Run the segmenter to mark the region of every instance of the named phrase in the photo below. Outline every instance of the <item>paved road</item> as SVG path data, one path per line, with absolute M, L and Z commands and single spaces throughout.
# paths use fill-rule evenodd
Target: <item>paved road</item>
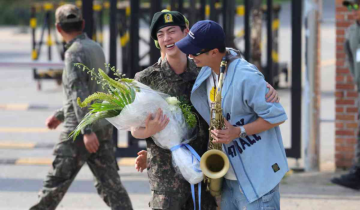
M 42 91 L 37 91 L 37 84 L 32 78 L 32 72 L 28 69 L 0 69 L 0 188 L 0 210 L 20 210 L 27 209 L 37 200 L 37 193 L 48 170 L 52 155 L 52 148 L 58 137 L 60 131 L 50 131 L 44 128 L 44 120 L 56 109 L 61 106 L 61 88 L 53 81 L 42 81 Z M 321 125 L 321 173 L 306 173 L 290 175 L 283 180 L 281 187 L 282 202 L 281 203 L 282 209 L 358 209 L 360 202 L 360 193 L 335 186 L 329 183 L 329 179 L 338 174 L 334 174 L 334 125 L 332 121 L 334 117 L 334 57 L 335 53 L 334 44 L 335 38 L 334 19 L 334 6 L 333 1 L 324 0 L 324 22 L 322 28 L 322 95 L 321 118 L 325 120 Z M 86 165 L 81 171 L 59 207 L 65 210 L 108 209 L 97 195 L 92 182 L 92 174 Z M 148 209 L 150 194 L 146 173 L 137 173 L 132 165 L 131 159 L 123 159 L 119 162 L 121 179 L 129 193 L 135 209 Z M 30 61 L 31 43 L 30 34 L 19 34 L 17 28 L 0 28 L 0 61 Z M 284 4 L 281 16 L 282 27 L 280 33 L 280 61 L 291 63 L 291 39 L 289 9 L 289 4 Z M 290 97 L 289 86 L 282 78 L 281 87 L 278 91 L 281 97 L 281 102 L 290 116 Z M 290 148 L 290 125 L 291 115 L 289 120 L 281 126 L 285 146 Z M 126 144 L 126 133 L 120 133 L 120 144 Z M 290 167 L 296 167 L 296 162 L 292 159 L 288 159 Z M 142 28 L 141 34 L 148 34 L 148 29 Z M 299 166 L 303 167 L 303 159 L 299 159 Z M 105 40 L 105 51 L 108 52 L 107 48 L 108 40 Z M 59 57 L 55 55 L 55 60 L 59 62 Z M 147 50 L 143 45 L 142 52 Z M 105 30 L 107 38 L 108 30 Z M 41 60 L 47 60 L 44 56 Z M 43 54 L 47 53 L 44 48 Z

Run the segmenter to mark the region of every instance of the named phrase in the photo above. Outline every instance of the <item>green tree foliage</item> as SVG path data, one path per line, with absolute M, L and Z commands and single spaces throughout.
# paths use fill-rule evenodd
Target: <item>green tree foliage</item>
M 28 4 L 29 6 L 30 1 L 12 0 L 11 1 L 7 0 L 0 0 L 0 25 L 23 25 L 27 24 L 29 17 Z
M 31 5 L 37 3 L 46 2 L 59 3 L 61 0 L 0 0 L 0 25 L 28 25 L 29 23 L 30 15 L 30 11 Z M 65 2 L 73 3 L 76 0 L 63 0 Z

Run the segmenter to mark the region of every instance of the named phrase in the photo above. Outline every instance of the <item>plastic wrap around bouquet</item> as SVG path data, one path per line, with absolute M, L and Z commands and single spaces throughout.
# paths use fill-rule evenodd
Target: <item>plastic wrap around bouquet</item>
M 113 71 L 118 78 L 114 80 L 110 78 L 101 70 L 90 69 L 82 64 L 75 64 L 80 68 L 89 73 L 93 79 L 97 80 L 99 85 L 102 85 L 104 92 L 99 92 L 92 95 L 87 98 L 82 102 L 78 98 L 78 103 L 80 107 L 90 106 L 90 110 L 70 136 L 74 138 L 87 126 L 90 126 L 99 120 L 106 119 L 119 130 L 131 130 L 131 128 L 145 127 L 145 120 L 149 114 L 155 114 L 159 107 L 169 119 L 168 125 L 161 131 L 155 134 L 152 138 L 157 145 L 162 148 L 172 150 L 172 160 L 174 168 L 191 184 L 195 184 L 203 181 L 203 175 L 200 168 L 200 159 L 198 155 L 188 143 L 196 137 L 196 117 L 190 110 L 190 106 L 179 102 L 176 97 L 170 97 L 169 95 L 155 91 L 143 84 L 133 80 L 125 78 L 117 71 L 113 68 L 108 67 Z

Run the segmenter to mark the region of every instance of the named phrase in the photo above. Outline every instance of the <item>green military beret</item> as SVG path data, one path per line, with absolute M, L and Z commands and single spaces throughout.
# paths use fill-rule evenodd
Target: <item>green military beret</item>
M 150 27 L 151 37 L 155 40 L 157 40 L 157 38 L 156 34 L 159 29 L 169 26 L 182 26 L 186 27 L 186 24 L 184 16 L 179 12 L 175 11 L 162 11 L 154 14 Z

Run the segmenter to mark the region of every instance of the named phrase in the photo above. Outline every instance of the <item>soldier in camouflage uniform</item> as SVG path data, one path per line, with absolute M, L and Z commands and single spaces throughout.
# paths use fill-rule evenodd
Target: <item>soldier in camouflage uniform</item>
M 182 38 L 186 36 L 187 32 L 184 16 L 181 13 L 173 11 L 167 11 L 163 12 L 159 12 L 154 15 L 150 29 L 152 38 L 159 41 L 160 47 L 167 54 L 161 63 L 157 63 L 150 67 L 136 74 L 135 79 L 153 89 L 176 97 L 190 104 L 190 93 L 199 71 L 195 64 L 179 51 L 174 44 Z M 147 169 L 152 195 L 152 199 L 149 205 L 152 209 L 167 209 L 178 210 L 183 209 L 185 210 L 194 209 L 190 185 L 181 175 L 177 173 L 172 165 L 172 159 L 170 150 L 163 149 L 157 146 L 150 137 L 161 130 L 151 129 L 157 126 L 151 126 L 156 124 L 155 119 L 151 119 L 146 130 L 152 130 L 152 133 L 146 133 L 149 135 L 139 135 L 136 131 L 132 131 L 135 138 L 146 138 L 147 146 Z M 207 150 L 208 136 L 208 128 L 207 124 L 202 118 L 198 116 L 198 131 L 197 138 L 189 143 L 200 156 Z M 201 203 L 202 209 L 207 210 L 216 209 L 216 202 L 209 192 L 203 190 L 202 193 Z M 162 121 L 158 123 L 158 128 L 162 129 L 166 124 L 167 118 L 164 116 Z M 207 189 L 204 185 L 201 189 Z M 176 63 L 176 65 L 171 65 L 171 63 Z M 194 109 L 194 113 L 198 114 Z
M 52 210 L 56 208 L 60 202 L 83 165 L 87 163 L 94 175 L 96 181 L 95 186 L 99 194 L 110 208 L 115 210 L 131 210 L 132 206 L 128 194 L 121 182 L 118 172 L 119 169 L 114 154 L 114 146 L 112 142 L 112 126 L 104 120 L 90 127 L 85 128 L 75 141 L 69 138 L 69 134 L 73 131 L 84 116 L 89 110 L 78 107 L 76 101 L 78 96 L 83 100 L 91 94 L 100 90 L 96 82 L 91 80 L 90 75 L 78 68 L 74 67 L 74 63 L 82 63 L 88 67 L 97 69 L 103 67 L 105 62 L 105 57 L 102 49 L 99 45 L 88 38 L 82 31 L 84 27 L 84 22 L 81 16 L 81 11 L 74 5 L 67 4 L 58 8 L 56 12 L 56 23 L 57 29 L 67 43 L 67 50 L 65 54 L 65 67 L 63 73 L 64 106 L 52 116 L 47 119 L 46 124 L 51 129 L 55 129 L 62 122 L 64 122 L 64 130 L 60 136 L 60 140 L 56 145 L 54 149 L 55 158 L 52 164 L 52 168 L 45 179 L 43 188 L 39 194 L 40 199 L 37 204 L 30 208 L 32 210 Z
M 160 46 L 166 55 L 162 62 L 157 62 L 152 66 L 136 74 L 135 79 L 140 82 L 149 86 L 153 89 L 179 98 L 190 104 L 190 95 L 192 87 L 200 70 L 196 66 L 192 60 L 188 59 L 186 55 L 180 52 L 178 48 L 172 45 L 187 35 L 188 29 L 184 21 L 184 16 L 175 11 L 171 12 L 164 11 L 159 12 L 154 15 L 150 29 L 152 38 L 159 41 Z M 177 174 L 172 166 L 172 159 L 170 151 L 158 147 L 150 137 L 161 130 L 166 126 L 167 120 L 165 115 L 158 123 L 154 118 L 147 123 L 147 128 L 141 128 L 143 132 L 132 131 L 133 136 L 137 138 L 146 138 L 147 145 L 147 161 L 142 161 L 146 151 L 140 151 L 136 167 L 141 172 L 146 166 L 152 193 L 152 199 L 149 205 L 152 209 L 172 209 L 176 210 L 181 209 L 194 209 L 191 193 L 190 185 L 181 175 Z M 201 157 L 207 149 L 208 139 L 208 124 L 199 115 L 195 109 L 191 110 L 198 116 L 197 138 L 189 143 Z M 204 183 L 202 187 L 201 209 L 216 209 L 216 203 L 214 198 L 205 189 Z M 270 91 L 266 97 L 272 102 L 278 100 L 277 92 L 269 85 Z M 173 20 L 168 22 L 164 20 Z M 195 202 L 198 203 L 198 197 Z

